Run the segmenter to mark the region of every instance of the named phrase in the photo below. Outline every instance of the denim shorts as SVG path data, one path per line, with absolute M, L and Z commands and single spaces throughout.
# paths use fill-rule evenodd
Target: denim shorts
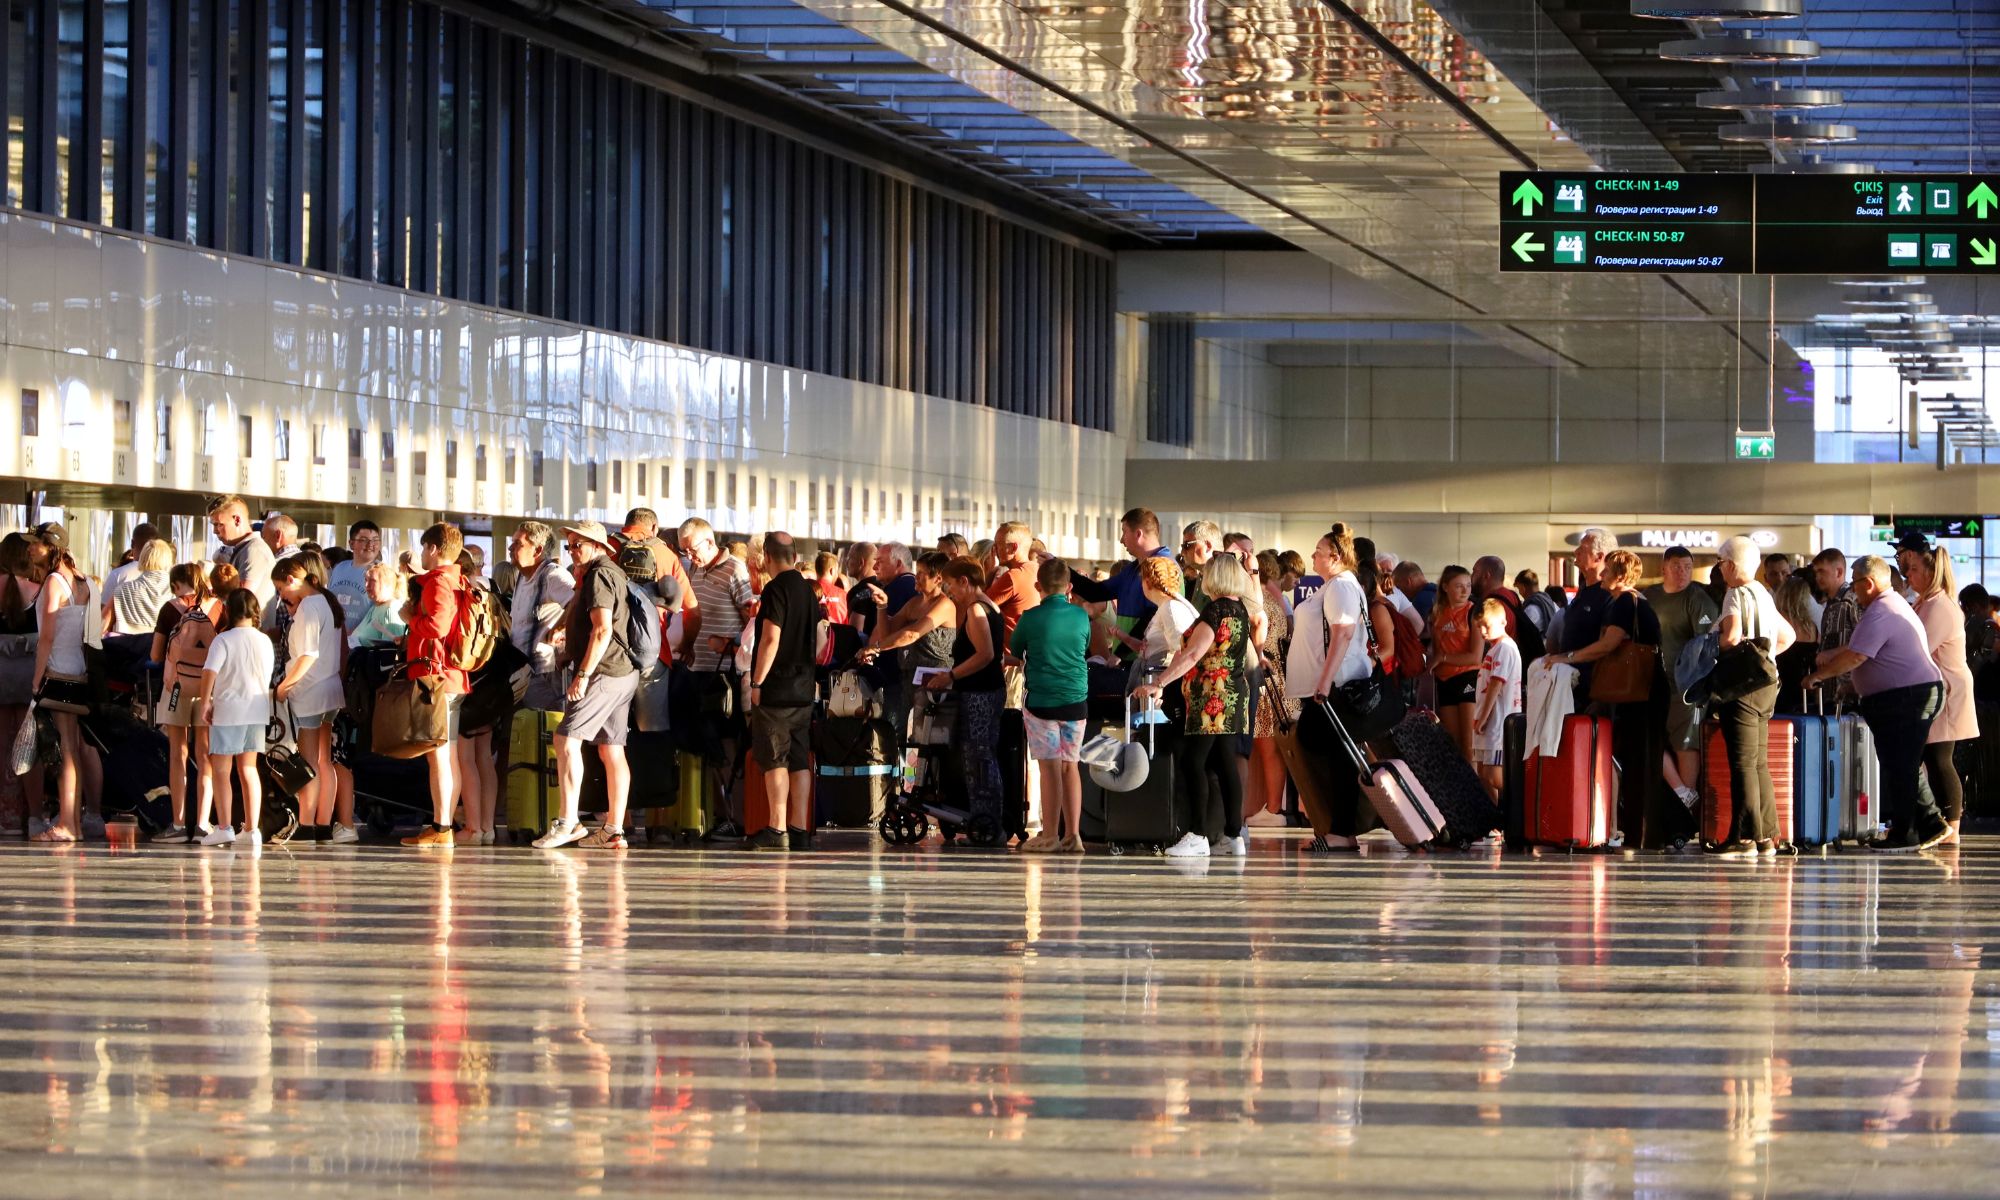
M 297 729 L 302 730 L 322 728 L 330 724 L 340 710 L 334 710 L 329 712 L 314 714 L 294 714 L 293 719 Z
M 263 751 L 267 743 L 267 727 L 263 725 L 220 725 L 209 728 L 209 754 L 214 755 L 225 755 L 230 756 Z

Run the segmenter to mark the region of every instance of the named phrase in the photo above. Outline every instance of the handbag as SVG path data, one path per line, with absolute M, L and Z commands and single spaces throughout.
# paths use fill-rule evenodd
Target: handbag
M 37 722 L 35 709 L 31 700 L 29 710 L 24 715 L 10 749 L 9 770 L 14 775 L 26 774 L 37 765 Z
M 435 677 L 421 679 L 411 678 L 408 665 L 396 667 L 377 695 L 371 722 L 371 752 L 395 760 L 417 758 L 449 742 L 451 725 L 451 697 L 444 691 L 442 679 Z
M 33 633 L 0 635 L 0 706 L 25 705 L 31 701 L 37 635 Z
M 1754 595 L 1739 599 L 1738 611 L 1745 614 L 1746 636 L 1735 645 L 1721 650 L 1708 679 L 1708 701 L 1716 705 L 1732 702 L 1778 683 L 1778 672 L 1770 651 L 1771 642 L 1762 635 Z
M 830 680 L 827 707 L 829 715 L 838 718 L 875 717 L 881 715 L 881 706 L 876 689 L 858 669 L 847 669 L 834 672 Z
M 296 748 L 296 730 L 293 724 L 291 706 L 287 703 L 282 706 L 282 718 L 275 713 L 267 730 L 267 746 L 264 756 L 264 776 L 288 798 L 295 800 L 316 778 L 315 768 Z
M 1407 708 L 1401 688 L 1390 686 L 1377 653 L 1377 643 L 1369 610 L 1365 606 L 1361 623 L 1366 633 L 1369 648 L 1370 674 L 1365 678 L 1338 685 L 1334 696 L 1342 722 L 1354 735 L 1357 741 L 1365 743 L 1385 735 L 1402 719 Z M 1330 629 L 1325 634 L 1330 651 Z
M 69 675 L 51 671 L 45 672 L 42 685 L 32 700 L 44 711 L 86 716 L 92 711 L 90 682 L 87 674 Z
M 1653 678 L 1659 664 L 1659 646 L 1639 643 L 1636 637 L 1637 601 L 1635 597 L 1632 634 L 1610 654 L 1592 664 L 1589 698 L 1592 702 L 1617 704 L 1643 702 L 1651 697 Z

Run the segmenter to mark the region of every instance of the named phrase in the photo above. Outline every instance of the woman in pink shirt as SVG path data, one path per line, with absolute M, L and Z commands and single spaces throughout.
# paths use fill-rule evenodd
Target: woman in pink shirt
M 1957 590 L 1948 551 L 1936 546 L 1927 557 L 1913 558 L 1907 580 L 1919 597 L 1913 609 L 1924 627 L 1929 653 L 1944 679 L 1944 704 L 1932 723 L 1924 750 L 1924 770 L 1950 831 L 1947 841 L 1957 840 L 1963 809 L 1963 791 L 1953 758 L 1956 743 L 1980 736 L 1974 708 L 1974 681 L 1967 660 L 1965 625 L 1956 600 Z

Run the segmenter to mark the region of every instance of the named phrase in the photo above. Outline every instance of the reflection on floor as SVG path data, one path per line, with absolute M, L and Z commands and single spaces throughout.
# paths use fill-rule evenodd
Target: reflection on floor
M 1587 857 L 1305 857 L 1291 838 L 1260 839 L 1249 860 L 1064 859 L 886 848 L 853 835 L 845 850 L 790 857 L 683 851 L 605 853 L 316 847 L 292 852 L 0 848 L 10 901 L 0 939 L 0 1162 L 9 1195 L 404 1193 L 768 1195 L 1139 1194 L 1658 1195 L 1992 1194 L 2000 1150 L 2000 995 L 1990 963 L 2000 886 L 2000 838 L 1937 855 L 1735 862 Z

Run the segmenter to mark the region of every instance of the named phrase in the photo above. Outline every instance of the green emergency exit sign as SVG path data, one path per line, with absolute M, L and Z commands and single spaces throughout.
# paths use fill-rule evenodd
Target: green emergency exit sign
M 1738 433 L 1735 437 L 1735 458 L 1739 460 L 1749 460 L 1770 461 L 1775 459 L 1775 436 L 1771 434 L 1748 434 Z

